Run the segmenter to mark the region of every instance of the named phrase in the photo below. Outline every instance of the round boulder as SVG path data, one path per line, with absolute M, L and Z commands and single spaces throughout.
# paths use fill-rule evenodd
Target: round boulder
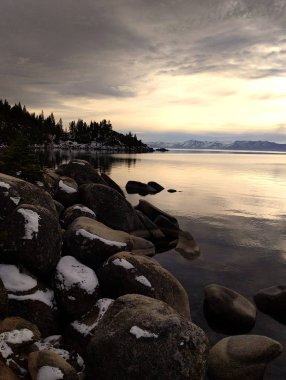
M 164 302 L 140 295 L 125 295 L 117 299 L 110 307 L 100 322 L 87 349 L 87 358 L 88 372 L 91 377 L 100 380 L 116 379 L 121 380 L 147 379 L 152 380 L 158 379 L 171 380 L 201 380 L 204 376 L 207 367 L 208 341 L 203 331 L 179 314 Z
M 260 290 L 254 297 L 253 297 L 258 309 L 263 312 L 271 316 L 280 322 L 286 324 L 286 286 L 279 285 Z
M 215 284 L 211 284 L 205 288 L 205 295 L 204 308 L 206 319 L 214 330 L 219 332 L 236 334 L 240 333 L 249 332 L 254 326 L 256 319 L 256 307 L 242 295 L 228 288 Z
M 60 165 L 56 172 L 58 175 L 65 176 L 73 178 L 79 186 L 83 184 L 94 183 L 105 184 L 104 180 L 100 176 L 96 170 L 94 169 L 90 163 L 84 160 L 75 159 L 68 162 L 70 163 Z
M 265 336 L 253 335 L 241 335 L 237 336 L 233 336 L 222 339 L 210 350 L 208 375 L 211 380 L 263 380 L 264 374 L 267 364 L 281 354 L 282 350 L 280 343 Z
M 177 312 L 183 315 L 187 318 L 190 318 L 190 310 L 188 296 L 185 290 L 176 278 L 156 261 L 150 258 L 131 254 L 126 252 L 120 252 L 110 257 L 104 265 L 99 269 L 98 274 L 103 292 L 105 297 L 114 298 L 127 294 L 140 294 L 161 300 L 173 307 Z
M 73 320 L 88 312 L 95 303 L 99 297 L 99 286 L 98 279 L 94 271 L 81 263 L 72 256 L 63 256 L 57 265 L 55 275 L 55 291 L 59 306 Z
M 61 217 L 61 221 L 62 227 L 66 229 L 76 218 L 83 216 L 96 220 L 96 216 L 94 212 L 89 208 L 81 204 L 76 204 L 72 206 L 67 208 L 64 212 Z

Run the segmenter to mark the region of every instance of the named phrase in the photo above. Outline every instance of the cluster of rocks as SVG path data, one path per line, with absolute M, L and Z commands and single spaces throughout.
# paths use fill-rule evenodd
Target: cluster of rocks
M 151 181 L 147 183 L 145 183 L 138 181 L 128 181 L 126 185 L 126 190 L 128 194 L 138 194 L 143 196 L 148 195 L 153 195 L 158 193 L 165 189 L 164 188 L 164 187 L 158 183 L 154 181 Z M 174 189 L 169 189 L 167 190 L 170 194 L 178 191 Z
M 282 349 L 280 344 L 267 337 L 251 335 L 231 336 L 222 340 L 209 350 L 208 340 L 204 332 L 192 322 L 187 293 L 178 280 L 150 256 L 162 250 L 173 248 L 189 259 L 198 255 L 199 249 L 193 237 L 187 232 L 181 230 L 175 218 L 142 199 L 135 208 L 128 202 L 119 186 L 107 175 L 101 175 L 86 161 L 74 160 L 54 170 L 45 170 L 43 183 L 38 186 L 0 173 L 0 379 L 54 380 L 99 379 L 152 379 L 203 380 L 207 371 L 210 379 L 262 379 L 266 364 L 279 355 Z M 227 334 L 247 333 L 253 327 L 256 317 L 256 307 L 235 291 L 215 285 L 206 288 L 205 305 L 206 316 L 210 323 L 218 323 L 220 327 L 231 326 Z M 281 292 L 269 291 L 258 293 L 256 303 L 273 310 L 273 297 L 280 302 L 286 290 L 281 288 Z

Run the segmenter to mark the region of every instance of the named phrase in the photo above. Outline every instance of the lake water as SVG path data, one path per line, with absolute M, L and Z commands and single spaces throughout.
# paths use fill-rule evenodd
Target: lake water
M 172 194 L 165 190 L 158 194 L 143 197 L 147 200 L 177 218 L 182 229 L 190 231 L 200 245 L 201 256 L 193 261 L 188 261 L 173 250 L 157 255 L 156 259 L 179 279 L 186 289 L 189 295 L 193 321 L 206 331 L 212 344 L 225 336 L 214 332 L 208 325 L 203 314 L 203 299 L 204 287 L 211 283 L 217 283 L 231 288 L 250 298 L 260 289 L 286 282 L 286 154 L 265 153 L 243 154 L 243 152 L 205 152 L 173 151 L 172 152 L 145 154 L 102 154 L 79 152 L 55 152 L 45 159 L 43 163 L 55 165 L 67 161 L 72 157 L 83 158 L 93 163 L 99 170 L 107 173 L 124 189 L 128 180 L 136 180 L 144 182 L 157 181 L 167 189 L 173 188 L 179 191 Z M 285 352 L 268 367 L 264 380 L 286 380 L 286 327 L 270 317 L 258 312 L 256 324 L 251 333 L 265 335 L 279 341 L 285 348 Z M 140 196 L 128 194 L 127 199 L 135 206 L 138 202 Z

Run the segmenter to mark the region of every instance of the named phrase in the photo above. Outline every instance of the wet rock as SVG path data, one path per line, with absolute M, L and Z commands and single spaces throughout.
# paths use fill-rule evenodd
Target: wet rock
M 98 274 L 104 296 L 115 299 L 126 294 L 140 294 L 164 301 L 175 309 L 179 313 L 183 315 L 187 318 L 190 318 L 190 310 L 188 296 L 185 290 L 176 278 L 156 261 L 150 258 L 141 256 L 136 256 L 126 252 L 120 252 L 110 257 L 104 265 L 99 269 Z
M 70 347 L 81 355 L 85 357 L 88 344 L 93 336 L 96 329 L 100 321 L 111 305 L 114 301 L 111 299 L 105 298 L 101 298 L 97 302 L 90 311 L 79 319 L 74 321 L 66 327 L 63 338 L 66 346 Z
M 278 356 L 279 356 L 282 351 L 282 347 L 279 342 L 276 341 L 264 336 L 252 335 L 242 335 L 238 336 L 234 336 L 222 339 L 210 350 L 208 375 L 211 380 L 262 380 L 267 364 Z
M 43 336 L 48 336 L 57 333 L 59 328 L 58 314 L 53 291 L 42 284 L 31 274 L 21 267 L 13 265 L 0 264 L 0 276 L 7 291 L 9 302 L 9 315 L 21 317 L 29 321 L 37 326 Z
M 228 288 L 215 284 L 211 284 L 205 288 L 205 296 L 204 307 L 205 315 L 209 323 L 216 331 L 220 331 L 226 333 L 241 333 L 250 331 L 254 326 L 256 319 L 256 307 L 242 295 Z
M 67 177 L 60 177 L 58 182 L 57 189 L 57 190 L 54 197 L 57 201 L 61 203 L 66 207 L 68 207 L 76 203 L 77 200 L 79 195 L 78 190 L 78 186 L 75 180 L 71 178 Z
M 137 204 L 136 209 L 140 211 L 147 216 L 154 222 L 156 218 L 160 215 L 161 215 L 170 220 L 170 222 L 174 224 L 175 225 L 179 226 L 177 219 L 165 212 L 154 206 L 150 203 L 144 200 L 140 200 L 138 206 Z
M 170 221 L 170 219 L 162 215 L 160 215 L 156 217 L 154 221 L 155 225 L 159 227 L 160 229 L 168 239 L 178 239 L 180 230 L 177 224 L 174 224 L 174 223 Z
M 137 254 L 146 255 L 154 255 L 155 251 L 153 244 L 150 242 L 141 238 L 130 235 L 125 232 L 111 229 L 95 220 L 84 217 L 78 218 L 69 226 L 64 235 L 64 252 L 69 255 L 73 256 L 81 262 L 95 270 L 109 257 L 118 252 L 123 251 L 131 251 Z
M 98 279 L 94 271 L 81 263 L 72 256 L 64 256 L 57 264 L 55 276 L 55 291 L 59 306 L 73 320 L 79 317 L 89 311 L 99 298 L 99 286 Z
M 153 194 L 157 193 L 157 190 L 149 185 L 146 184 L 138 181 L 128 181 L 126 185 L 126 190 L 128 194 L 137 194 L 137 193 L 141 195 Z
M 166 238 L 163 232 L 159 229 L 157 225 L 150 220 L 147 216 L 140 211 L 136 209 L 136 213 L 144 226 L 144 230 L 138 231 L 135 232 L 137 236 L 141 237 L 145 237 L 151 240 L 156 244 L 156 243 L 160 243 L 163 239 L 164 242 Z M 149 233 L 149 236 L 146 236 L 146 231 Z
M 14 177 L 13 177 L 0 173 L 0 221 L 4 219 L 8 215 L 18 206 L 24 204 L 28 204 L 40 206 L 45 208 L 49 210 L 53 213 L 56 213 L 55 204 L 54 206 L 53 200 L 49 194 L 42 189 L 32 184 Z
M 7 316 L 8 310 L 8 295 L 3 283 L 2 279 L 0 274 L 0 318 Z
M 66 229 L 73 221 L 79 217 L 84 216 L 96 220 L 96 216 L 94 212 L 89 208 L 81 204 L 76 204 L 66 209 L 64 213 L 63 213 L 61 217 L 61 222 L 62 226 Z
M 159 184 L 159 183 L 152 181 L 148 182 L 147 184 L 153 188 L 158 192 L 162 192 L 160 191 L 164 190 L 164 187 Z
M 179 380 L 184 379 L 201 380 L 204 376 L 207 364 L 208 344 L 207 338 L 201 329 L 180 315 L 164 302 L 140 295 L 125 295 L 117 299 L 110 307 L 100 322 L 87 349 L 88 371 L 89 375 L 99 380 L 118 379 L 116 380 L 150 379 Z
M 254 297 L 253 297 L 257 307 L 259 310 L 271 316 L 280 322 L 286 324 L 286 286 L 279 285 L 260 290 Z
M 106 174 L 105 173 L 101 173 L 101 176 L 105 183 L 110 187 L 114 189 L 120 193 L 121 195 L 125 197 L 123 190 L 121 189 L 119 185 Z
M 59 175 L 73 178 L 79 186 L 83 184 L 92 183 L 105 184 L 104 180 L 100 176 L 96 170 L 94 169 L 90 163 L 84 160 L 75 159 L 68 162 L 70 163 L 60 165 L 56 171 Z
M 178 240 L 175 250 L 179 253 L 186 259 L 191 260 L 199 256 L 200 252 L 199 246 L 197 244 L 193 237 L 189 232 L 185 231 L 179 231 Z
M 69 364 L 59 355 L 54 352 L 46 350 L 34 352 L 29 355 L 28 362 L 29 372 L 32 380 L 54 380 L 58 379 L 73 380 L 78 380 L 79 378 L 74 368 Z
M 111 228 L 131 233 L 144 230 L 144 226 L 140 220 L 131 204 L 120 194 L 115 190 L 107 186 L 94 184 L 88 184 L 80 187 L 80 194 L 82 203 L 94 211 L 99 221 Z
M 60 256 L 62 240 L 61 231 L 57 216 L 41 206 L 37 206 L 28 204 L 23 204 L 15 209 L 10 215 L 6 217 L 2 230 L 2 259 L 6 262 L 14 262 L 22 264 L 33 272 L 42 275 L 49 275 L 55 268 Z

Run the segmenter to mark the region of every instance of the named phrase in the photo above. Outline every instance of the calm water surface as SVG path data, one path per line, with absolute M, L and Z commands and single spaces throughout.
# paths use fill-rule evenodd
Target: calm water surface
M 144 197 L 153 204 L 176 217 L 182 229 L 190 231 L 200 245 L 201 251 L 200 257 L 193 261 L 188 261 L 173 250 L 157 255 L 156 259 L 179 279 L 186 289 L 189 295 L 193 321 L 206 331 L 212 344 L 225 336 L 211 330 L 203 316 L 203 290 L 207 284 L 216 283 L 229 287 L 250 298 L 260 289 L 274 285 L 286 283 L 286 154 L 245 154 L 198 152 L 175 151 L 173 152 L 129 155 L 125 154 L 108 155 L 82 152 L 72 153 L 73 157 L 84 158 L 90 161 L 100 170 L 106 172 L 123 188 L 128 180 L 135 180 L 146 182 L 153 180 L 163 185 L 166 189 L 175 188 L 178 192 L 171 194 L 165 190 L 158 194 Z M 258 312 L 256 325 L 251 333 L 266 335 L 281 342 L 285 348 L 285 352 L 269 366 L 264 380 L 286 380 L 286 326 L 263 314 Z M 55 152 L 45 159 L 45 164 L 57 165 L 70 159 L 72 154 Z M 128 200 L 135 206 L 141 197 L 136 195 L 128 195 Z

